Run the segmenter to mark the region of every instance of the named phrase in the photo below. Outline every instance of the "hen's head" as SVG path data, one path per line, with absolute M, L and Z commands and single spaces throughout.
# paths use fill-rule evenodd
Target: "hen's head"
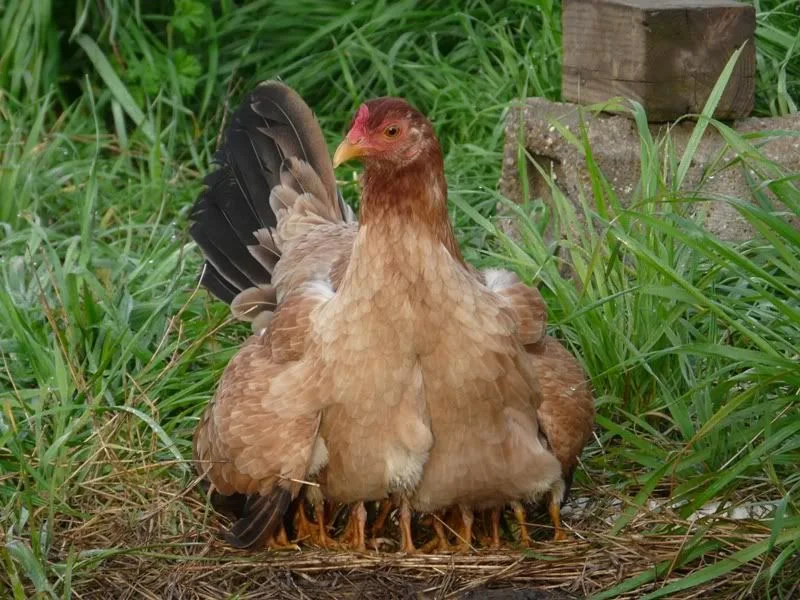
M 368 101 L 360 106 L 345 138 L 338 147 L 333 158 L 334 167 L 356 158 L 360 159 L 366 166 L 375 165 L 392 168 L 402 168 L 433 148 L 438 149 L 438 144 L 430 121 L 421 113 L 404 100 L 399 98 L 384 97 Z

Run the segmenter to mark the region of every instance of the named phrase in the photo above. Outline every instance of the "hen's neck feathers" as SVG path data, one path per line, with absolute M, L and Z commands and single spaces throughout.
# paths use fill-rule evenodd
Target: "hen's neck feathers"
M 413 161 L 400 167 L 388 164 L 374 163 L 366 165 L 362 178 L 362 196 L 359 220 L 362 226 L 366 226 L 371 234 L 387 236 L 400 230 L 410 231 L 419 236 L 427 235 L 444 245 L 455 260 L 464 264 L 450 221 L 447 206 L 447 187 L 442 156 L 438 144 L 434 139 Z

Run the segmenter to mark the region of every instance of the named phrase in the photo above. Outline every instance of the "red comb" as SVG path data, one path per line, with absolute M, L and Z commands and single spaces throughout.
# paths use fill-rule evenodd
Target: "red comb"
M 348 137 L 359 137 L 365 134 L 369 117 L 369 110 L 366 104 L 362 104 L 359 108 L 355 116 L 349 132 Z
M 369 110 L 366 104 L 362 104 L 359 108 L 354 119 L 353 127 L 366 128 L 369 117 Z

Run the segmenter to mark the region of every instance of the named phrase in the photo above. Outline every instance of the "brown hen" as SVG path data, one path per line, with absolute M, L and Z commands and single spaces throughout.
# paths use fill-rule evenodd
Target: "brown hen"
M 194 208 L 192 234 L 208 258 L 202 282 L 241 317 L 252 318 L 258 333 L 231 361 L 195 434 L 195 459 L 219 493 L 246 495 L 244 510 L 227 535 L 232 544 L 246 547 L 273 533 L 304 481 L 315 477 L 325 498 L 351 504 L 394 496 L 400 499 L 404 550 L 411 550 L 409 505 L 428 512 L 456 504 L 496 503 L 531 497 L 548 490 L 561 476 L 561 464 L 542 442 L 536 416 L 541 397 L 536 371 L 526 352 L 525 294 L 494 290 L 463 262 L 448 217 L 442 155 L 430 121 L 402 100 L 383 98 L 362 105 L 333 161 L 359 158 L 364 163 L 360 223 L 355 224 L 338 196 L 319 128 L 302 100 L 284 85 L 272 81 L 258 88 L 235 114 L 219 156 L 223 168 L 208 178 L 209 189 Z M 365 512 L 357 505 L 358 522 L 356 547 L 363 547 Z

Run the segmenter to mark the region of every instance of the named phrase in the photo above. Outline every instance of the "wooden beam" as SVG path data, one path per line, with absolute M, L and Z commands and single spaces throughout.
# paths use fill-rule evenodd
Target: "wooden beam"
M 599 103 L 618 96 L 637 100 L 646 108 L 651 121 L 670 121 L 688 113 L 699 113 L 730 56 L 738 47 L 745 46 L 715 114 L 720 120 L 746 117 L 753 109 L 755 84 L 755 9 L 751 6 L 728 0 L 563 0 L 563 75 L 562 92 L 565 100 L 586 104 Z

